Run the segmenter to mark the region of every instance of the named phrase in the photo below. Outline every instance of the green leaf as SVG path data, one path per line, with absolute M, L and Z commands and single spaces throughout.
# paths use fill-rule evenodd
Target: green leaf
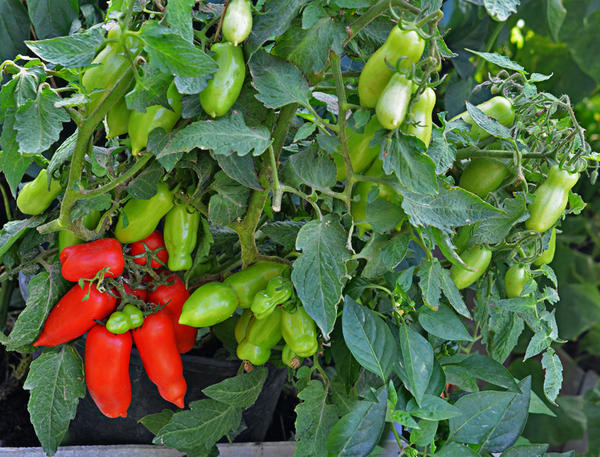
M 32 424 L 46 454 L 53 456 L 66 433 L 70 422 L 75 416 L 79 399 L 84 397 L 86 390 L 84 381 L 83 362 L 76 350 L 70 345 L 65 345 L 58 349 L 47 350 L 31 363 L 28 375 L 24 384 L 24 389 L 30 391 L 28 407 Z
M 4 175 L 10 187 L 13 196 L 16 195 L 17 188 L 28 168 L 34 160 L 32 156 L 22 155 L 19 151 L 19 147 L 17 143 L 17 132 L 15 129 L 15 119 L 11 109 L 11 114 L 6 117 L 2 127 L 2 131 L 0 137 L 0 146 L 2 149 L 0 152 L 0 170 Z M 1 252 L 3 247 L 0 247 Z
M 402 209 L 399 205 L 381 198 L 377 198 L 373 201 L 368 203 L 366 210 L 366 220 L 372 227 L 375 232 L 382 233 L 388 232 L 395 228 L 404 217 L 404 213 Z
M 17 110 L 16 117 L 15 128 L 17 131 L 17 139 L 20 151 L 31 153 L 41 153 L 47 150 L 52 144 L 58 140 L 61 131 L 63 123 L 69 121 L 69 116 L 63 108 L 55 108 L 54 104 L 61 99 L 53 90 L 48 87 L 44 87 L 38 92 L 36 100 L 29 100 Z
M 322 381 L 317 380 L 311 380 L 305 388 L 298 393 L 298 398 L 303 401 L 297 405 L 295 409 L 296 415 L 295 427 L 296 431 L 296 449 L 293 457 L 310 457 L 322 455 L 326 455 L 327 450 L 326 448 L 327 438 L 331 429 L 337 421 L 338 417 L 336 413 L 336 408 L 332 405 L 327 404 L 327 396 L 328 392 L 324 389 Z
M 159 413 L 147 415 L 141 418 L 138 422 L 145 426 L 147 429 L 155 435 L 159 433 L 160 429 L 166 425 L 171 419 L 174 413 L 172 410 L 164 409 Z
M 13 245 L 17 241 L 30 229 L 38 226 L 45 222 L 47 216 L 41 215 L 43 216 L 34 216 L 33 218 L 10 221 L 5 224 L 0 231 L 0 262 L 4 255 Z
M 410 435 L 410 443 L 416 446 L 421 447 L 429 446 L 433 443 L 438 427 L 439 423 L 437 421 L 421 420 L 418 423 L 418 428 L 412 428 Z
M 435 172 L 438 176 L 444 174 L 453 164 L 455 160 L 456 148 L 454 144 L 450 143 L 447 139 L 443 129 L 439 128 L 434 124 L 432 132 L 432 139 L 428 149 L 427 150 L 427 155 L 432 158 L 436 166 Z
M 23 4 L 18 0 L 8 0 L 0 2 L 0 17 L 5 18 L 10 18 L 10 21 L 0 21 L 0 61 L 11 59 L 18 54 L 25 54 L 27 49 L 23 42 L 29 37 L 30 22 L 27 15 L 27 11 Z
M 448 442 L 441 450 L 436 453 L 436 457 L 478 457 L 481 455 L 474 451 L 469 447 L 458 443 L 452 442 Z
M 400 182 L 408 191 L 420 194 L 436 195 L 438 191 L 438 184 L 436 178 L 436 165 L 430 157 L 423 153 L 424 147 L 422 142 L 414 137 L 398 133 L 392 140 L 390 149 L 383 158 L 383 168 L 386 174 L 394 173 Z
M 219 165 L 219 166 L 228 176 L 246 187 L 256 190 L 263 190 L 259 182 L 253 159 L 250 155 L 239 156 L 235 154 L 230 155 L 215 155 L 215 158 Z
M 440 420 L 444 420 L 461 415 L 461 411 L 437 395 L 425 394 L 420 407 L 415 403 L 414 399 L 410 399 L 406 407 L 406 411 L 412 415 L 420 418 L 432 421 Z
M 168 2 L 166 6 L 166 16 L 165 18 L 167 23 L 172 30 L 188 42 L 192 43 L 194 35 L 193 34 L 192 11 L 195 1 L 193 0 L 182 0 L 184 1 Z
M 517 63 L 512 61 L 508 57 L 495 53 L 482 52 L 473 50 L 465 47 L 465 50 L 470 52 L 499 67 L 520 72 L 527 73 L 523 67 Z
M 418 314 L 418 320 L 422 327 L 429 333 L 446 340 L 452 340 L 471 341 L 473 340 L 461 321 L 452 310 L 442 303 L 440 303 L 437 311 L 425 306 L 419 309 Z
M 452 280 L 449 270 L 443 268 L 441 277 L 442 289 L 444 295 L 445 295 L 449 302 L 456 312 L 465 317 L 470 319 L 471 315 L 458 289 Z
M 153 440 L 153 444 L 162 444 L 193 456 L 208 454 L 219 439 L 223 436 L 238 428 L 242 419 L 242 409 L 211 399 L 204 399 L 189 403 L 190 409 L 175 413 L 171 419 L 158 433 Z
M 110 193 L 108 193 L 89 198 L 77 200 L 77 201 L 71 212 L 70 217 L 72 222 L 81 217 L 87 214 L 92 210 L 105 211 L 109 209 L 113 205 L 113 200 Z
M 257 367 L 249 373 L 244 373 L 234 377 L 226 379 L 218 383 L 212 385 L 202 390 L 204 394 L 213 399 L 227 404 L 233 406 L 245 409 L 253 405 L 261 392 L 269 371 L 264 367 Z
M 497 244 L 502 242 L 515 225 L 528 219 L 529 215 L 527 210 L 525 198 L 523 194 L 518 194 L 516 198 L 508 198 L 503 201 L 500 207 L 503 211 L 483 220 L 477 226 L 471 237 L 470 244 Z
M 305 149 L 300 152 L 289 157 L 289 162 L 292 169 L 299 178 L 303 182 L 309 186 L 317 188 L 328 188 L 334 186 L 336 182 L 336 167 L 332 160 L 322 155 L 316 154 L 309 149 Z
M 28 295 L 25 309 L 20 313 L 11 333 L 9 336 L 9 341 L 7 345 L 7 350 L 12 351 L 21 349 L 34 342 L 38 335 L 49 312 L 56 304 L 67 289 L 67 284 L 60 274 L 59 264 L 54 264 L 51 269 L 51 273 L 44 271 L 38 274 L 31 279 L 28 286 Z
M 48 165 L 47 170 L 47 175 L 53 176 L 55 171 L 59 169 L 63 164 L 69 161 L 75 148 L 76 143 L 77 139 L 77 130 L 66 139 L 63 142 L 56 150 L 52 156 Z
M 295 66 L 263 51 L 259 51 L 253 56 L 249 63 L 249 67 L 252 78 L 252 85 L 258 92 L 256 98 L 262 102 L 267 108 L 278 108 L 293 103 L 298 103 L 306 107 L 310 106 L 309 100 L 310 96 L 310 89 L 300 70 Z
M 211 150 L 215 155 L 230 155 L 234 153 L 241 156 L 252 152 L 254 156 L 261 155 L 271 144 L 270 131 L 265 127 L 249 127 L 245 124 L 243 116 L 240 112 L 233 112 L 228 116 L 213 120 L 203 120 L 192 123 L 182 129 L 157 138 L 150 135 L 147 149 L 159 159 L 175 153 L 188 152 L 195 148 Z
M 501 363 L 505 361 L 518 342 L 519 337 L 524 329 L 524 323 L 523 319 L 513 312 L 504 311 L 498 307 L 497 309 L 492 308 L 492 317 L 490 320 L 489 329 L 493 336 L 488 342 L 488 353 L 497 361 Z
M 548 348 L 544 353 L 542 357 L 542 366 L 545 372 L 544 385 L 544 393 L 547 399 L 554 403 L 562 386 L 563 376 L 562 374 L 563 368 L 561 360 L 552 348 Z
M 333 427 L 327 439 L 327 457 L 355 456 L 356 457 L 369 455 L 379 440 L 384 428 L 387 403 L 387 388 L 382 387 L 377 395 L 377 402 L 359 401 L 354 404 L 350 412 L 342 417 Z
M 389 236 L 376 233 L 372 235 L 362 250 L 355 257 L 365 259 L 367 263 L 361 273 L 361 277 L 369 280 L 381 277 L 389 270 L 383 262 L 381 253 L 389 243 Z
M 274 54 L 289 61 L 296 63 L 305 74 L 312 72 L 317 74 L 324 68 L 328 61 L 330 48 L 334 50 L 339 56 L 342 51 L 342 43 L 347 35 L 343 25 L 335 21 L 330 17 L 323 17 L 313 24 L 309 30 L 304 29 L 300 26 L 299 21 L 296 25 L 289 28 L 286 33 L 279 37 L 273 51 Z
M 250 190 L 229 178 L 224 172 L 220 171 L 215 176 L 215 180 L 212 187 L 217 193 L 211 196 L 209 203 L 209 214 L 212 221 L 222 225 L 227 225 L 234 221 L 245 214 L 248 199 L 250 195 Z
M 466 369 L 469 374 L 474 377 L 495 385 L 506 388 L 513 391 L 518 391 L 518 387 L 509 371 L 504 366 L 493 359 L 487 356 L 479 354 L 475 354 L 458 363 L 462 368 Z
M 486 438 L 482 443 L 482 448 L 490 452 L 500 452 L 512 446 L 517 440 L 521 434 L 525 426 L 528 416 L 528 412 L 530 400 L 531 384 L 531 377 L 529 376 L 519 383 L 520 393 L 513 398 L 504 412 L 499 422 L 489 432 Z
M 517 9 L 520 3 L 520 0 L 484 0 L 483 3 L 488 13 L 494 20 L 502 22 L 506 21 L 511 15 L 517 12 Z
M 78 2 L 73 0 L 29 0 L 27 3 L 28 14 L 38 39 L 52 38 L 52 37 L 68 35 L 72 25 L 73 21 L 77 20 L 79 11 Z
M 161 26 L 154 22 L 148 22 L 140 31 L 139 38 L 145 42 L 145 49 L 148 53 L 150 58 L 150 63 L 154 68 L 158 68 L 172 75 L 183 77 L 197 77 L 209 75 L 217 71 L 218 67 L 214 60 L 191 42 L 172 32 L 168 28 Z
M 562 0 L 547 0 L 545 3 L 546 16 L 547 24 L 551 36 L 554 41 L 557 42 L 559 41 L 560 30 L 565 19 L 568 11 L 564 8 Z
M 582 284 L 566 283 L 562 283 L 560 289 L 560 295 L 561 299 L 557 306 L 557 320 L 559 324 L 561 337 L 565 339 L 573 339 L 600 322 L 600 293 L 595 285 L 587 283 Z M 575 268 L 574 264 L 571 268 Z
M 457 187 L 448 187 L 443 183 L 439 189 L 439 193 L 435 197 L 413 193 L 403 189 L 397 189 L 403 197 L 402 207 L 409 217 L 411 225 L 421 227 L 435 226 L 445 233 L 451 233 L 453 227 L 469 225 L 488 218 L 502 211 L 486 203 L 476 196 Z
M 389 327 L 376 313 L 365 306 L 359 304 L 346 295 L 342 317 L 342 327 L 345 342 L 355 359 L 366 369 L 386 380 L 391 371 L 397 356 L 394 338 Z
M 153 69 L 148 65 L 143 65 L 141 77 L 137 79 L 136 84 L 133 90 L 126 94 L 125 98 L 127 106 L 130 110 L 134 110 L 144 113 L 148 107 L 155 105 L 160 105 L 166 108 L 171 109 L 167 97 L 167 89 L 172 79 L 172 75 L 164 73 L 159 70 Z
M 327 17 L 327 13 L 323 7 L 319 2 L 310 2 L 304 9 L 302 13 L 302 29 L 309 29 L 315 24 L 322 18 Z
M 302 7 L 311 2 L 308 0 L 268 0 L 265 5 L 263 14 L 255 15 L 253 19 L 253 27 L 248 42 L 245 46 L 249 59 L 260 49 L 265 42 L 273 37 L 280 37 L 288 28 L 293 20 L 297 17 L 299 12 Z
M 296 242 L 296 250 L 302 250 L 302 255 L 293 263 L 292 280 L 299 297 L 307 312 L 314 319 L 326 339 L 332 330 L 337 316 L 337 304 L 340 300 L 344 277 L 346 273 L 345 262 L 349 257 L 349 253 L 346 247 L 346 233 L 334 215 L 327 215 L 320 221 L 314 220 L 306 224 L 300 229 Z
M 395 234 L 385 245 L 381 252 L 381 259 L 384 264 L 389 270 L 393 270 L 405 257 L 407 253 L 410 240 L 410 233 L 402 233 L 400 234 Z
M 439 300 L 441 293 L 441 284 L 442 266 L 436 258 L 424 261 L 420 266 L 417 273 L 419 277 L 419 287 L 421 291 L 423 301 L 427 307 L 436 309 L 439 304 Z
M 274 242 L 279 244 L 283 247 L 285 251 L 291 251 L 294 249 L 297 236 L 299 231 L 306 222 L 287 220 L 289 221 L 276 221 L 268 223 L 261 227 L 261 231 Z
M 402 366 L 396 367 L 399 375 L 406 387 L 413 395 L 418 404 L 421 405 L 432 374 L 433 366 L 433 350 L 429 342 L 422 336 L 407 325 L 405 324 L 400 326 L 399 331 L 399 336 L 401 355 L 399 362 Z
M 127 186 L 127 191 L 133 198 L 147 200 L 154 196 L 157 191 L 157 184 L 159 183 L 163 173 L 161 166 L 155 161 L 141 171 Z
M 25 42 L 28 48 L 45 61 L 61 65 L 68 68 L 83 67 L 90 65 L 96 54 L 96 50 L 101 46 L 104 40 L 103 35 L 100 28 L 93 28 L 81 34 L 51 38 L 46 40 L 30 41 Z
M 501 457 L 542 457 L 547 449 L 548 448 L 548 444 L 532 444 L 530 445 L 523 445 L 515 446 L 503 452 Z
M 477 125 L 491 135 L 498 138 L 505 139 L 511 138 L 510 129 L 501 124 L 493 118 L 487 115 L 477 107 L 466 101 L 466 107 L 469 114 L 475 123 Z

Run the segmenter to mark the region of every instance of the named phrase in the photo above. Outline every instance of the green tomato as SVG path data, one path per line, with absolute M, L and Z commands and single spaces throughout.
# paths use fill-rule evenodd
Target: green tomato
M 236 351 L 237 357 L 241 360 L 245 360 L 250 362 L 254 365 L 257 366 L 265 364 L 269 360 L 271 353 L 271 348 L 267 348 L 259 346 L 253 344 L 248 341 L 244 340 L 238 344 Z
M 408 112 L 408 119 L 413 122 L 407 127 L 407 133 L 416 137 L 419 139 L 428 147 L 431 140 L 432 130 L 433 124 L 432 115 L 436 100 L 436 96 L 435 91 L 429 87 L 424 90 L 417 100 L 414 101 Z
M 121 311 L 114 311 L 110 316 L 106 324 L 106 329 L 110 332 L 114 334 L 121 334 L 125 333 L 129 331 L 131 327 L 131 323 L 127 314 Z
M 155 230 L 162 217 L 167 214 L 173 205 L 173 195 L 167 184 L 160 182 L 157 186 L 157 192 L 154 196 L 147 200 L 137 199 L 131 199 L 124 206 L 120 215 L 114 232 L 117 239 L 124 244 L 137 242 L 146 238 Z
M 531 274 L 528 266 L 516 264 L 507 269 L 504 279 L 506 294 L 508 298 L 515 298 L 520 297 L 525 285 L 531 278 Z
M 219 68 L 208 83 L 207 87 L 199 94 L 200 102 L 204 111 L 214 118 L 226 114 L 237 99 L 241 91 L 245 76 L 245 63 L 243 54 L 241 48 L 228 42 L 214 44 L 210 49 L 216 54 L 214 56 Z
M 282 351 L 282 362 L 284 365 L 293 369 L 297 369 L 301 366 L 303 358 L 298 356 L 286 343 Z
M 550 170 L 547 178 L 536 190 L 534 194 L 534 199 L 529 208 L 530 218 L 524 223 L 527 229 L 536 231 L 542 233 L 551 228 L 562 215 L 567 205 L 568 201 L 569 192 L 579 179 L 579 173 L 571 173 L 565 170 L 561 170 L 556 164 Z
M 459 185 L 464 189 L 477 195 L 484 199 L 490 193 L 498 189 L 503 182 L 510 174 L 510 169 L 501 161 L 491 158 L 479 158 L 472 159 L 463 172 L 460 178 Z
M 537 266 L 541 266 L 546 264 L 550 264 L 554 258 L 556 247 L 556 228 L 553 228 L 550 237 L 548 247 L 542 253 L 533 263 Z
M 108 129 L 106 137 L 108 139 L 128 133 L 128 124 L 131 111 L 127 107 L 125 98 L 120 100 L 111 108 L 107 114 L 106 119 Z
M 390 33 L 386 41 L 376 52 L 372 54 L 363 68 L 359 77 L 358 90 L 361 106 L 368 108 L 376 107 L 381 94 L 395 72 L 389 68 L 388 64 L 395 68 L 397 64 L 400 69 L 408 70 L 419 61 L 425 46 L 425 41 L 414 31 L 405 31 L 395 26 Z
M 377 101 L 376 110 L 377 119 L 383 127 L 389 130 L 397 129 L 405 119 L 411 99 L 412 83 L 407 77 L 399 73 L 395 73 L 388 82 Z
M 191 268 L 193 263 L 192 254 L 196 246 L 197 240 L 197 235 L 202 215 L 193 208 L 189 208 L 185 205 L 175 205 L 167 214 L 165 218 L 163 231 L 165 244 L 168 254 L 168 266 L 169 270 L 174 271 L 187 270 Z
M 301 357 L 309 357 L 316 353 L 318 349 L 318 345 L 316 325 L 314 321 L 305 310 L 303 306 L 298 306 L 292 313 L 283 309 L 281 319 L 281 333 L 286 343 L 294 353 Z
M 514 112 L 511 101 L 506 98 L 501 96 L 496 96 L 476 106 L 483 112 L 483 113 L 499 122 L 501 124 L 508 127 L 512 126 L 514 119 Z M 490 136 L 487 132 L 475 124 L 467 110 L 451 119 L 451 121 L 461 119 L 472 126 L 470 130 L 470 136 L 474 139 L 480 141 Z
M 257 319 L 261 320 L 266 318 L 275 310 L 277 306 L 282 304 L 289 300 L 294 291 L 292 281 L 281 276 L 277 276 L 269 281 L 265 290 L 260 291 L 255 295 L 251 306 L 251 310 Z
M 223 36 L 227 41 L 231 42 L 236 46 L 248 37 L 252 28 L 252 12 L 250 0 L 231 0 L 228 5 L 224 17 L 222 25 L 222 30 Z
M 146 147 L 149 135 L 155 128 L 162 128 L 165 132 L 169 132 L 175 125 L 181 116 L 182 105 L 181 100 L 182 96 L 178 92 L 173 81 L 169 86 L 167 92 L 167 100 L 172 109 L 168 109 L 160 105 L 154 105 L 147 107 L 144 113 L 134 110 L 129 114 L 128 130 L 131 143 L 132 155 L 137 155 Z
M 237 343 L 239 343 L 245 339 L 247 331 L 248 326 L 254 314 L 247 308 L 242 314 L 238 320 L 234 329 L 234 335 Z
M 18 208 L 23 214 L 32 215 L 39 215 L 49 207 L 52 202 L 61 192 L 62 188 L 59 181 L 52 178 L 48 184 L 47 169 L 42 169 L 34 180 L 24 185 L 18 195 L 16 203 Z
M 188 299 L 184 303 L 178 323 L 194 327 L 206 327 L 214 325 L 224 321 L 232 315 L 238 305 L 238 301 L 234 291 L 228 286 L 218 282 L 209 282 L 196 289 Z
M 266 287 L 269 280 L 279 275 L 289 273 L 289 267 L 285 264 L 267 261 L 259 261 L 245 269 L 231 275 L 222 282 L 234 291 L 238 298 L 240 308 L 249 308 L 252 304 L 255 295 Z
M 144 321 L 144 317 L 143 313 L 140 309 L 135 306 L 131 304 L 124 305 L 123 311 L 127 316 L 129 320 L 130 325 L 130 329 L 138 328 L 142 326 Z
M 464 252 L 460 256 L 464 263 L 475 271 L 471 271 L 459 265 L 453 264 L 450 271 L 451 273 L 451 278 L 459 290 L 469 286 L 478 280 L 485 272 L 489 265 L 492 255 L 492 251 L 486 246 L 482 245 L 480 246 L 471 246 Z
M 379 155 L 380 147 L 378 144 L 371 146 L 370 143 L 373 139 L 376 131 L 383 129 L 376 116 L 372 116 L 370 120 L 364 128 L 363 134 L 351 129 L 347 129 L 347 142 L 348 152 L 354 173 L 360 173 L 369 167 Z M 346 179 L 346 172 L 344 158 L 338 150 L 333 156 L 337 171 L 335 180 L 342 181 Z
M 270 348 L 276 345 L 280 341 L 282 336 L 281 325 L 282 309 L 276 308 L 270 315 L 263 319 L 259 320 L 254 317 L 249 322 L 246 332 L 246 336 L 244 340 L 261 347 Z

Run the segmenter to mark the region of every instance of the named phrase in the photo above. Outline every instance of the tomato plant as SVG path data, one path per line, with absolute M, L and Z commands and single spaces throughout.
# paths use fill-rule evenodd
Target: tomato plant
M 593 151 L 565 91 L 550 91 L 552 69 L 543 74 L 521 64 L 519 47 L 501 31 L 520 33 L 514 2 L 462 2 L 233 0 L 225 2 L 111 1 L 106 10 L 81 4 L 70 27 L 38 35 L 2 63 L 0 166 L 6 222 L 0 231 L 0 297 L 7 303 L 19 279 L 28 281 L 26 302 L 0 338 L 9 351 L 37 352 L 24 387 L 31 390 L 30 417 L 45 452 L 53 455 L 66 432 L 86 387 L 103 415 L 125 418 L 135 391 L 126 371 L 133 345 L 138 349 L 146 373 L 162 397 L 180 410 L 153 414 L 142 419 L 160 443 L 190 455 L 214 455 L 216 442 L 240 429 L 242 412 L 256 401 L 268 374 L 263 364 L 286 370 L 300 400 L 296 410 L 296 456 L 372 455 L 380 440 L 391 437 L 407 456 L 544 455 L 548 446 L 528 443 L 522 433 L 530 415 L 549 415 L 563 383 L 556 312 L 559 285 L 552 265 L 563 220 L 578 220 L 585 204 L 575 185 L 595 185 L 599 155 Z M 198 334 L 207 335 L 218 349 L 214 356 L 239 360 L 240 374 L 202 391 L 208 398 L 190 400 L 183 353 L 193 352 Z M 543 381 L 506 369 L 522 334 L 529 336 L 524 356 L 541 365 Z M 486 27 L 480 47 L 459 34 Z M 73 340 L 87 337 L 83 359 L 74 349 Z

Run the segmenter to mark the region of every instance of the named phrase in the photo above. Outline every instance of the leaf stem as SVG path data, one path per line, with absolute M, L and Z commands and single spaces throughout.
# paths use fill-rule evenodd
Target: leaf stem
M 0 191 L 2 194 L 3 200 L 6 216 L 8 221 L 12 220 L 12 216 L 9 202 L 8 195 L 4 186 L 1 182 L 0 184 Z

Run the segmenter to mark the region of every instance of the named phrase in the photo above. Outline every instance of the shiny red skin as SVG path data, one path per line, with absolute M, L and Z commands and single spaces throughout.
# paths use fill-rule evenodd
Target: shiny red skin
M 125 290 L 126 294 L 131 295 L 132 295 L 143 301 L 146 301 L 148 293 L 147 289 L 139 288 L 135 289 L 131 289 L 129 285 L 124 283 L 123 285 Z
M 146 250 L 144 243 L 148 249 L 153 251 L 159 248 L 163 248 L 155 254 L 166 265 L 168 261 L 168 251 L 166 250 L 163 235 L 158 231 L 154 231 L 146 239 L 129 244 L 130 249 L 130 253 L 132 256 L 136 256 L 140 254 L 144 254 Z M 147 261 L 146 257 L 134 258 L 134 262 L 140 265 L 146 265 Z M 162 267 L 160 263 L 153 259 L 151 262 L 151 268 L 156 269 Z
M 178 323 L 183 305 L 190 295 L 183 282 L 175 273 L 168 278 L 170 282 L 174 281 L 173 285 L 163 285 L 148 294 L 147 302 L 159 305 L 166 305 L 161 309 L 168 314 L 173 323 L 177 347 L 180 353 L 185 353 L 192 349 L 196 340 L 197 328 Z
M 93 278 L 101 269 L 108 267 L 111 268 L 106 272 L 105 277 L 117 277 L 123 273 L 125 262 L 121 244 L 116 239 L 110 238 L 106 238 L 83 244 L 69 246 L 63 249 L 59 257 L 62 266 L 61 271 L 64 278 L 70 281 L 75 282 L 82 278 L 89 279 Z
M 143 326 L 132 331 L 134 341 L 143 363 L 146 372 L 151 381 L 157 386 L 161 397 L 181 408 L 184 408 L 184 398 L 187 388 L 186 382 L 183 376 L 183 368 L 180 353 L 178 352 L 171 319 L 167 313 L 162 310 L 145 317 Z
M 110 332 L 102 325 L 96 324 L 88 333 L 86 340 L 84 363 L 86 384 L 91 397 L 101 412 L 108 418 L 127 417 L 127 410 L 131 402 L 132 395 L 131 390 L 131 383 L 129 373 L 129 363 L 132 344 L 132 337 L 130 332 L 117 335 Z
M 59 301 L 51 311 L 46 320 L 41 334 L 33 344 L 35 346 L 56 346 L 72 340 L 82 335 L 96 324 L 95 320 L 101 320 L 108 316 L 114 309 L 116 304 L 116 298 L 107 292 L 99 292 L 95 284 L 85 283 L 82 289 L 78 284 L 74 285 Z M 89 292 L 88 300 L 82 301 Z

